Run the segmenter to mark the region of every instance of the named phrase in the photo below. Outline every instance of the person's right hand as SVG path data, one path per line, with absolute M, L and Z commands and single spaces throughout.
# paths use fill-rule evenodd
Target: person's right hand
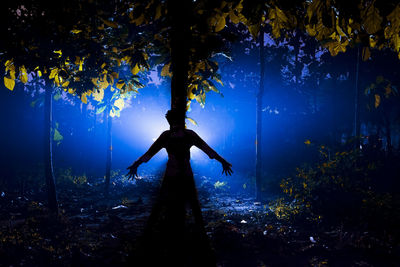
M 139 165 L 136 160 L 132 165 L 127 168 L 130 171 L 127 173 L 128 179 L 132 179 L 132 181 L 135 177 L 135 179 L 139 179 L 139 177 L 137 173 L 137 169 Z

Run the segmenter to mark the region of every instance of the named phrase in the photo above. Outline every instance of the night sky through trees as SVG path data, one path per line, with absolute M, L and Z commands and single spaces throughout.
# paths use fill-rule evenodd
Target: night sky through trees
M 3 75 L 0 90 L 1 155 L 0 166 L 0 266 L 361 266 L 397 266 L 400 261 L 400 186 L 400 74 L 400 4 L 396 1 L 323 1 L 215 0 L 179 1 L 175 0 L 125 1 L 74 0 L 53 2 L 17 0 L 4 2 L 0 12 L 0 71 Z M 161 135 L 163 147 L 147 164 L 147 156 L 140 158 Z M 139 167 L 133 180 L 127 175 L 129 166 Z M 176 117 L 168 123 L 165 116 L 168 110 Z M 191 143 L 190 160 L 183 151 Z M 231 167 L 232 175 L 221 173 Z

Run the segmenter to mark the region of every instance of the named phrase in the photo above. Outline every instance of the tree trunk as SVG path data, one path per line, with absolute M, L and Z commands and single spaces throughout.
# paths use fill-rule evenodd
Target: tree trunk
M 107 146 L 106 165 L 106 170 L 105 189 L 105 193 L 108 194 L 109 190 L 111 172 L 112 154 L 112 118 L 110 115 L 110 104 L 108 104 L 106 109 L 106 113 L 105 115 L 107 119 Z
M 385 117 L 384 121 L 385 121 L 386 144 L 387 144 L 386 148 L 387 150 L 387 154 L 390 155 L 392 154 L 392 146 L 391 129 L 391 124 L 389 119 L 387 118 L 389 117 Z
M 183 10 L 190 10 L 190 1 L 184 1 L 170 0 L 168 3 L 168 8 L 172 24 L 171 43 L 171 61 L 172 73 L 173 73 L 171 81 L 171 109 L 176 110 L 186 115 L 187 97 L 188 65 L 189 60 L 188 47 L 190 40 L 189 30 L 187 26 L 187 13 Z
M 54 175 L 53 169 L 52 150 L 52 104 L 52 87 L 48 85 L 46 81 L 45 88 L 44 116 L 44 159 L 45 175 L 48 203 L 49 210 L 54 213 L 58 213 L 58 206 Z
M 360 124 L 361 126 L 360 119 L 360 106 L 359 108 L 360 95 L 358 83 L 359 77 L 360 54 L 360 49 L 361 48 L 357 47 L 357 59 L 356 66 L 355 87 L 355 95 L 354 124 L 354 134 L 356 139 L 355 144 L 355 149 L 358 150 L 360 149 Z
M 264 74 L 265 70 L 264 53 L 264 32 L 261 26 L 259 41 L 260 45 L 260 78 L 259 91 L 257 95 L 256 116 L 256 200 L 260 201 L 261 197 L 262 177 L 262 100 L 264 92 Z

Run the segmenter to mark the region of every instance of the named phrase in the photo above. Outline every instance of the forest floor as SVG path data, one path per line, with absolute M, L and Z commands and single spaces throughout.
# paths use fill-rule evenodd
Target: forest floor
M 22 195 L 0 192 L 0 266 L 124 266 L 129 255 L 142 232 L 156 194 L 158 184 L 155 177 L 147 177 L 139 182 L 128 184 L 115 182 L 107 199 L 102 193 L 102 187 L 88 184 L 70 188 L 64 187 L 59 193 L 60 213 L 58 217 L 47 216 L 43 194 L 26 193 Z M 258 266 L 400 266 L 400 247 L 394 247 L 367 233 L 347 232 L 340 229 L 322 230 L 307 226 L 290 225 L 279 220 L 270 212 L 266 203 L 257 203 L 248 195 L 233 195 L 230 191 L 216 189 L 211 183 L 199 186 L 199 196 L 206 225 L 206 230 L 220 267 L 241 266 L 245 267 Z

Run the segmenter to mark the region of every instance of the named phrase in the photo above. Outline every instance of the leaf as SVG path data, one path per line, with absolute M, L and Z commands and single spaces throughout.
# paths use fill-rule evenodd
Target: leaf
M 83 71 L 83 67 L 84 59 L 83 57 L 82 60 L 79 61 L 79 71 Z
M 87 104 L 87 94 L 85 93 L 84 92 L 81 96 L 81 101 L 86 104 Z
M 122 110 L 124 107 L 124 100 L 121 98 L 117 99 L 114 103 L 115 108 L 116 107 L 120 110 Z
M 55 77 L 58 73 L 58 68 L 53 68 L 51 71 L 50 76 L 49 74 L 49 79 L 54 79 Z
M 379 14 L 379 12 L 372 3 L 368 8 L 367 6 L 367 13 L 365 17 L 364 15 L 364 18 L 363 22 L 365 30 L 370 34 L 374 34 L 380 30 L 381 28 L 382 18 Z
M 66 81 L 62 83 L 62 87 L 64 87 L 65 88 L 66 86 L 67 88 L 70 82 L 68 81 Z
M 375 108 L 378 108 L 381 102 L 381 98 L 380 95 L 376 94 L 375 95 Z
M 131 72 L 133 75 L 137 75 L 137 74 L 140 70 L 139 66 L 138 65 L 137 63 L 131 70 Z
M 81 32 L 82 32 L 82 30 L 74 29 L 70 31 L 72 32 L 71 33 L 77 34 Z
M 125 84 L 126 83 L 122 80 L 119 80 L 116 85 L 117 88 L 121 90 Z
M 26 82 L 27 84 L 28 78 L 27 71 L 25 67 L 23 66 L 19 68 L 20 70 L 20 81 L 25 84 Z
M 106 25 L 112 28 L 118 28 L 118 24 L 115 22 L 103 19 L 101 19 L 105 25 Z
M 306 30 L 308 34 L 312 37 L 313 37 L 318 34 L 317 33 L 317 32 L 315 28 L 315 25 L 311 26 L 309 23 L 307 26 L 306 24 Z
M 385 81 L 385 78 L 381 75 L 380 75 L 376 77 L 376 83 L 379 84 L 380 84 Z
M 135 26 L 140 26 L 142 23 L 143 25 L 143 23 L 145 19 L 145 15 L 143 12 L 139 17 L 130 21 L 130 23 L 134 23 L 137 25 Z
M 260 25 L 256 24 L 257 25 L 252 25 L 248 26 L 249 31 L 253 37 L 254 39 L 258 39 L 257 38 L 259 31 Z
M 198 126 L 197 122 L 193 119 L 189 117 L 185 118 L 190 121 L 193 125 Z
M 367 61 L 370 57 L 370 51 L 369 47 L 364 47 L 362 51 L 362 59 L 363 61 Z
M 105 105 L 101 106 L 101 107 L 97 109 L 96 114 L 100 114 L 101 113 L 106 109 L 106 105 Z
M 215 27 L 215 32 L 219 32 L 219 31 L 223 30 L 226 24 L 225 18 L 224 16 L 220 16 Z
M 321 5 L 321 0 L 315 0 L 311 2 L 311 3 L 307 8 L 307 16 L 309 21 L 311 21 L 311 19 L 319 13 L 320 13 Z
M 120 111 L 115 109 L 116 108 L 112 108 L 110 112 L 110 116 L 113 117 L 120 117 Z
M 63 139 L 63 137 L 58 130 L 59 129 L 54 128 L 54 133 L 53 140 L 57 142 L 58 142 L 58 145 Z
M 161 72 L 161 76 L 166 77 L 164 76 L 168 76 L 171 77 L 172 75 L 173 74 L 169 71 L 170 67 L 170 63 L 166 64 L 165 64 L 162 69 Z
M 11 78 L 4 77 L 4 83 L 5 87 L 12 91 L 13 91 L 13 90 L 15 86 L 15 80 L 13 79 L 9 79 Z
M 240 22 L 238 15 L 237 17 L 233 10 L 231 10 L 229 14 L 229 17 L 232 23 L 237 24 Z
M 385 89 L 385 93 L 386 97 L 390 97 L 389 96 L 392 92 L 392 90 L 389 84 Z
M 269 18 L 271 21 L 270 23 L 272 27 L 272 33 L 275 38 L 279 38 L 281 35 L 280 31 L 284 28 L 288 22 L 288 18 L 282 10 L 277 7 L 274 9 L 270 9 L 269 14 Z
M 324 45 L 328 47 L 328 49 L 332 56 L 336 56 L 339 52 L 345 52 L 346 50 L 346 48 L 349 43 L 347 39 L 343 42 L 337 40 L 328 42 Z
M 309 145 L 311 144 L 311 141 L 310 140 L 306 140 L 304 143 L 304 144 Z
M 60 50 L 54 50 L 53 53 L 58 54 L 59 59 L 62 55 L 62 51 Z
M 53 99 L 56 101 L 59 101 L 57 100 L 61 99 L 61 94 L 62 93 L 58 92 L 54 95 Z
M 99 102 L 101 102 L 103 100 L 104 96 L 104 89 L 94 89 L 94 93 L 93 91 L 92 95 L 94 99 L 95 100 Z
M 156 8 L 155 20 L 158 20 L 161 16 L 161 5 L 158 5 Z
M 226 182 L 222 182 L 218 181 L 214 183 L 214 188 L 216 189 L 224 187 L 227 183 Z
M 217 77 L 213 77 L 214 80 L 219 83 L 223 86 L 224 86 L 223 82 L 218 78 Z

